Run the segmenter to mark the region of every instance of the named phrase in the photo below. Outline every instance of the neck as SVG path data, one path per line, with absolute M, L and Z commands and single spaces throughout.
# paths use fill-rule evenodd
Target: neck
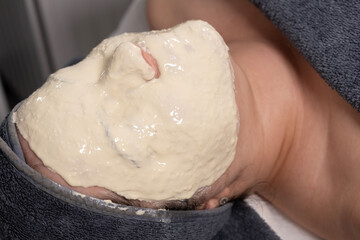
M 247 49 L 257 49 L 262 46 L 261 54 L 265 51 L 269 51 L 268 53 L 271 59 L 263 58 L 264 62 L 252 63 L 247 56 L 254 54 L 253 50 L 248 55 L 245 49 L 236 49 L 236 46 L 230 46 L 231 49 L 235 49 L 233 54 L 237 61 L 233 64 L 236 78 L 236 93 L 240 119 L 240 128 L 237 149 L 237 153 L 234 163 L 243 166 L 242 173 L 238 179 L 237 184 L 242 186 L 243 191 L 252 190 L 258 192 L 267 187 L 269 183 L 279 174 L 292 145 L 295 133 L 297 116 L 301 110 L 298 108 L 301 97 L 296 83 L 294 80 L 294 73 L 287 66 L 282 69 L 273 68 L 272 65 L 279 65 L 279 61 L 284 61 L 277 50 L 265 48 L 262 43 L 257 44 L 261 46 L 247 47 Z M 263 71 L 263 67 L 270 69 L 269 71 Z M 241 55 L 235 56 L 238 51 Z

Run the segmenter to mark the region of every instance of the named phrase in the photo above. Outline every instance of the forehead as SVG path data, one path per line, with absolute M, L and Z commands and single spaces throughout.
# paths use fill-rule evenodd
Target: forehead
M 167 53 L 175 52 L 180 49 L 186 49 L 188 50 L 195 49 L 199 52 L 205 52 L 210 53 L 217 49 L 221 51 L 228 48 L 223 41 L 222 37 L 215 30 L 212 26 L 202 21 L 192 21 L 191 23 L 181 24 L 173 28 L 157 31 L 153 31 L 137 33 L 127 33 L 112 37 L 113 38 L 106 39 L 97 46 L 90 54 L 90 56 L 97 56 L 99 55 L 106 58 L 111 56 L 117 47 L 124 42 L 131 42 L 140 46 L 148 50 L 153 54 L 156 52 L 167 51 Z M 188 51 L 184 51 L 185 55 Z

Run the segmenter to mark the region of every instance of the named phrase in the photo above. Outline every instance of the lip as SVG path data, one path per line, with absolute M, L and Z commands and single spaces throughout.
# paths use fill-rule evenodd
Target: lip
M 139 45 L 135 44 L 136 46 L 140 48 L 141 52 L 142 55 L 144 59 L 154 71 L 155 73 L 154 78 L 159 78 L 160 76 L 160 72 L 157 61 L 150 53 L 146 51 L 141 47 Z

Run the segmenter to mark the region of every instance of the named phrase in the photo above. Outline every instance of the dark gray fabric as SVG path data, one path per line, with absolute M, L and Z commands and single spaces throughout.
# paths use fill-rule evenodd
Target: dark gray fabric
M 264 224 L 262 220 L 246 202 L 241 201 L 237 201 L 232 208 L 231 218 L 217 235 L 214 239 L 219 240 L 252 240 L 275 239 L 280 239 L 279 237 L 275 236 L 274 232 Z
M 240 200 L 213 210 L 197 211 L 165 211 L 124 206 L 110 203 L 90 197 L 84 197 L 47 179 L 32 169 L 12 151 L 8 144 L 14 146 L 19 145 L 15 135 L 15 128 L 11 121 L 5 119 L 0 128 L 0 179 L 0 239 L 220 239 L 279 239 L 264 221 L 258 216 L 256 212 Z M 144 210 L 146 214 L 140 215 L 135 213 L 139 210 Z
M 335 90 L 348 102 L 360 112 L 360 0 L 318 0 L 314 1 L 310 0 L 251 0 L 282 32 L 286 36 L 305 58 L 326 81 Z

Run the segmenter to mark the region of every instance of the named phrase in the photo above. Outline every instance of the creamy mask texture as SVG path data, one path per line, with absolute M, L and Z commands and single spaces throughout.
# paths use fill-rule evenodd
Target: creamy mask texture
M 107 39 L 93 49 L 83 61 L 73 66 L 62 69 L 51 75 L 43 86 L 32 94 L 20 107 L 15 116 L 17 127 L 32 149 L 47 167 L 61 175 L 71 186 L 100 186 L 113 191 L 129 199 L 137 199 L 150 201 L 184 199 L 190 198 L 199 188 L 211 185 L 224 173 L 234 158 L 237 139 L 238 118 L 234 90 L 234 78 L 227 47 L 223 40 L 213 27 L 202 21 L 190 21 L 166 30 L 140 33 L 124 34 Z M 155 62 L 146 60 L 150 54 Z M 157 64 L 159 72 L 155 70 Z

